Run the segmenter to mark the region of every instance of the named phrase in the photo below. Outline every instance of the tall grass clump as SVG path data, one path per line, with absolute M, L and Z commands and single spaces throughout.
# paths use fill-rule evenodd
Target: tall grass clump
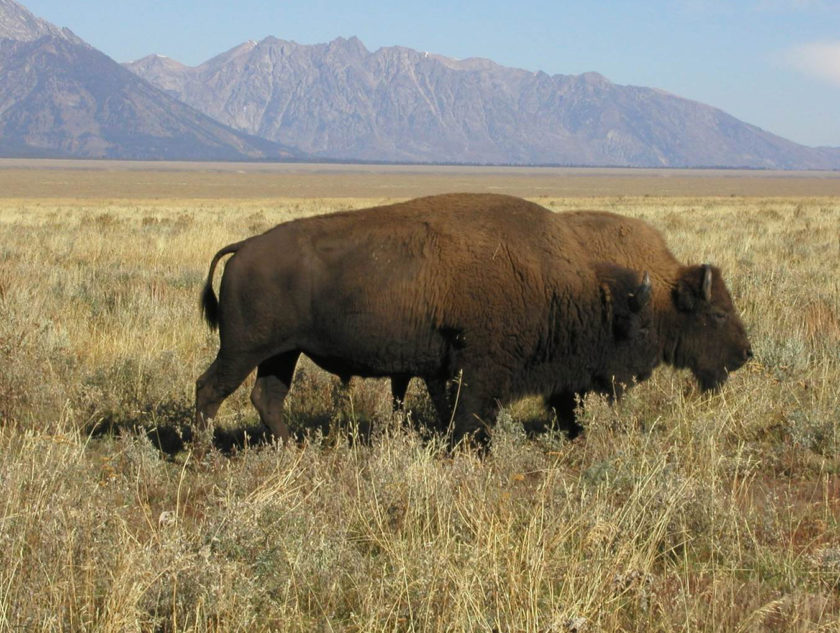
M 546 415 L 534 400 L 501 411 L 489 455 L 448 449 L 444 440 L 424 430 L 433 410 L 421 385 L 411 384 L 406 413 L 392 413 L 386 382 L 354 380 L 348 390 L 308 361 L 302 361 L 286 404 L 286 416 L 299 441 L 285 446 L 267 439 L 248 400 L 247 384 L 224 403 L 212 450 L 193 453 L 190 440 L 194 380 L 214 357 L 218 340 L 201 322 L 196 300 L 210 260 L 219 247 L 293 217 L 380 202 L 363 200 L 181 201 L 0 200 L 0 631 L 611 631 L 806 632 L 840 628 L 840 389 L 840 287 L 838 281 L 840 202 L 831 198 L 648 198 L 540 199 L 554 210 L 605 208 L 642 217 L 658 227 L 679 259 L 719 265 L 748 327 L 756 356 L 717 393 L 701 394 L 686 373 L 662 367 L 613 407 L 594 395 L 582 402 L 583 437 L 571 442 L 559 434 L 528 435 L 530 419 Z

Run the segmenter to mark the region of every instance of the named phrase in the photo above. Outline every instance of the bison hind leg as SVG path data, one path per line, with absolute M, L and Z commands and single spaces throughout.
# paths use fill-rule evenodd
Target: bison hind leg
M 251 401 L 259 413 L 261 421 L 271 432 L 274 436 L 283 440 L 288 440 L 290 436 L 288 426 L 283 420 L 283 403 L 291 385 L 292 378 L 300 353 L 296 350 L 274 356 L 260 363 L 258 367 L 255 384 L 251 393 Z
M 195 422 L 199 429 L 205 428 L 216 415 L 222 403 L 245 379 L 257 364 L 256 360 L 246 355 L 230 357 L 220 351 L 216 358 L 208 368 L 196 381 Z

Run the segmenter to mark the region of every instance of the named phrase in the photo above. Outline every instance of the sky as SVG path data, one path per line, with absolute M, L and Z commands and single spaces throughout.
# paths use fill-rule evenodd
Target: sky
M 118 62 L 129 62 L 155 52 L 195 66 L 244 42 L 271 36 L 304 44 L 324 43 L 339 37 L 357 36 L 369 50 L 396 45 L 456 58 L 485 57 L 502 65 L 555 74 L 576 74 L 595 70 L 616 84 L 652 87 L 720 108 L 735 117 L 786 138 L 810 146 L 840 146 L 840 0 L 471 0 L 378 2 L 374 0 L 82 0 L 19 0 L 32 14 L 68 29 Z

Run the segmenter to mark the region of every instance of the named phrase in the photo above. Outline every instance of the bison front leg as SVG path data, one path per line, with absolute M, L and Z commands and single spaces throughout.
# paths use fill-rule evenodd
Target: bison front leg
M 396 374 L 391 376 L 391 383 L 392 405 L 394 411 L 401 411 L 404 407 L 406 394 L 412 376 L 407 374 Z
M 471 380 L 466 373 L 460 381 L 452 386 L 453 391 L 451 395 L 453 414 L 452 442 L 453 446 L 463 441 L 474 443 L 480 449 L 486 449 L 489 444 L 490 436 L 490 428 L 494 425 L 498 410 L 498 403 L 488 386 L 489 382 L 477 377 Z
M 427 390 L 437 415 L 437 423 L 434 429 L 445 434 L 453 423 L 453 415 L 452 406 L 449 396 L 449 383 L 448 379 L 441 377 L 425 378 Z
M 569 439 L 573 439 L 582 433 L 583 428 L 577 421 L 576 411 L 577 395 L 583 395 L 570 391 L 555 393 L 546 398 L 546 406 L 551 410 L 553 409 L 557 417 L 558 427 L 560 431 L 565 431 Z
M 498 407 L 494 401 L 483 396 L 466 393 L 462 399 L 456 406 L 452 436 L 452 445 L 455 446 L 462 442 L 472 443 L 481 450 L 485 450 L 490 444 L 490 429 L 495 423 L 495 419 L 498 412 Z
M 283 410 L 283 403 L 290 388 L 294 370 L 300 354 L 299 350 L 273 356 L 259 364 L 255 384 L 251 394 L 251 401 L 259 413 L 261 421 L 271 432 L 274 436 L 285 441 L 289 439 L 290 435 L 288 427 L 282 418 Z

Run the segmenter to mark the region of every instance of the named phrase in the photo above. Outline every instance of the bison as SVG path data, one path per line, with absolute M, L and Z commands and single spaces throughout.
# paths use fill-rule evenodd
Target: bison
M 220 250 L 212 259 L 200 302 L 208 324 L 219 329 L 220 347 L 215 360 L 196 382 L 196 422 L 201 425 L 215 416 L 222 402 L 256 366 L 257 376 L 251 399 L 266 426 L 281 439 L 289 436 L 280 411 L 301 352 L 325 369 L 340 376 L 421 377 L 427 384 L 443 425 L 452 408 L 445 389 L 449 380 L 461 376 L 454 419 L 453 442 L 472 434 L 484 442 L 498 404 L 529 394 L 541 394 L 550 401 L 560 394 L 612 390 L 612 385 L 648 375 L 658 360 L 649 278 L 634 270 L 594 260 L 553 213 L 537 205 L 504 196 L 451 194 L 417 199 L 408 202 L 292 221 Z M 218 300 L 212 288 L 215 266 L 227 254 L 232 254 L 222 276 Z

